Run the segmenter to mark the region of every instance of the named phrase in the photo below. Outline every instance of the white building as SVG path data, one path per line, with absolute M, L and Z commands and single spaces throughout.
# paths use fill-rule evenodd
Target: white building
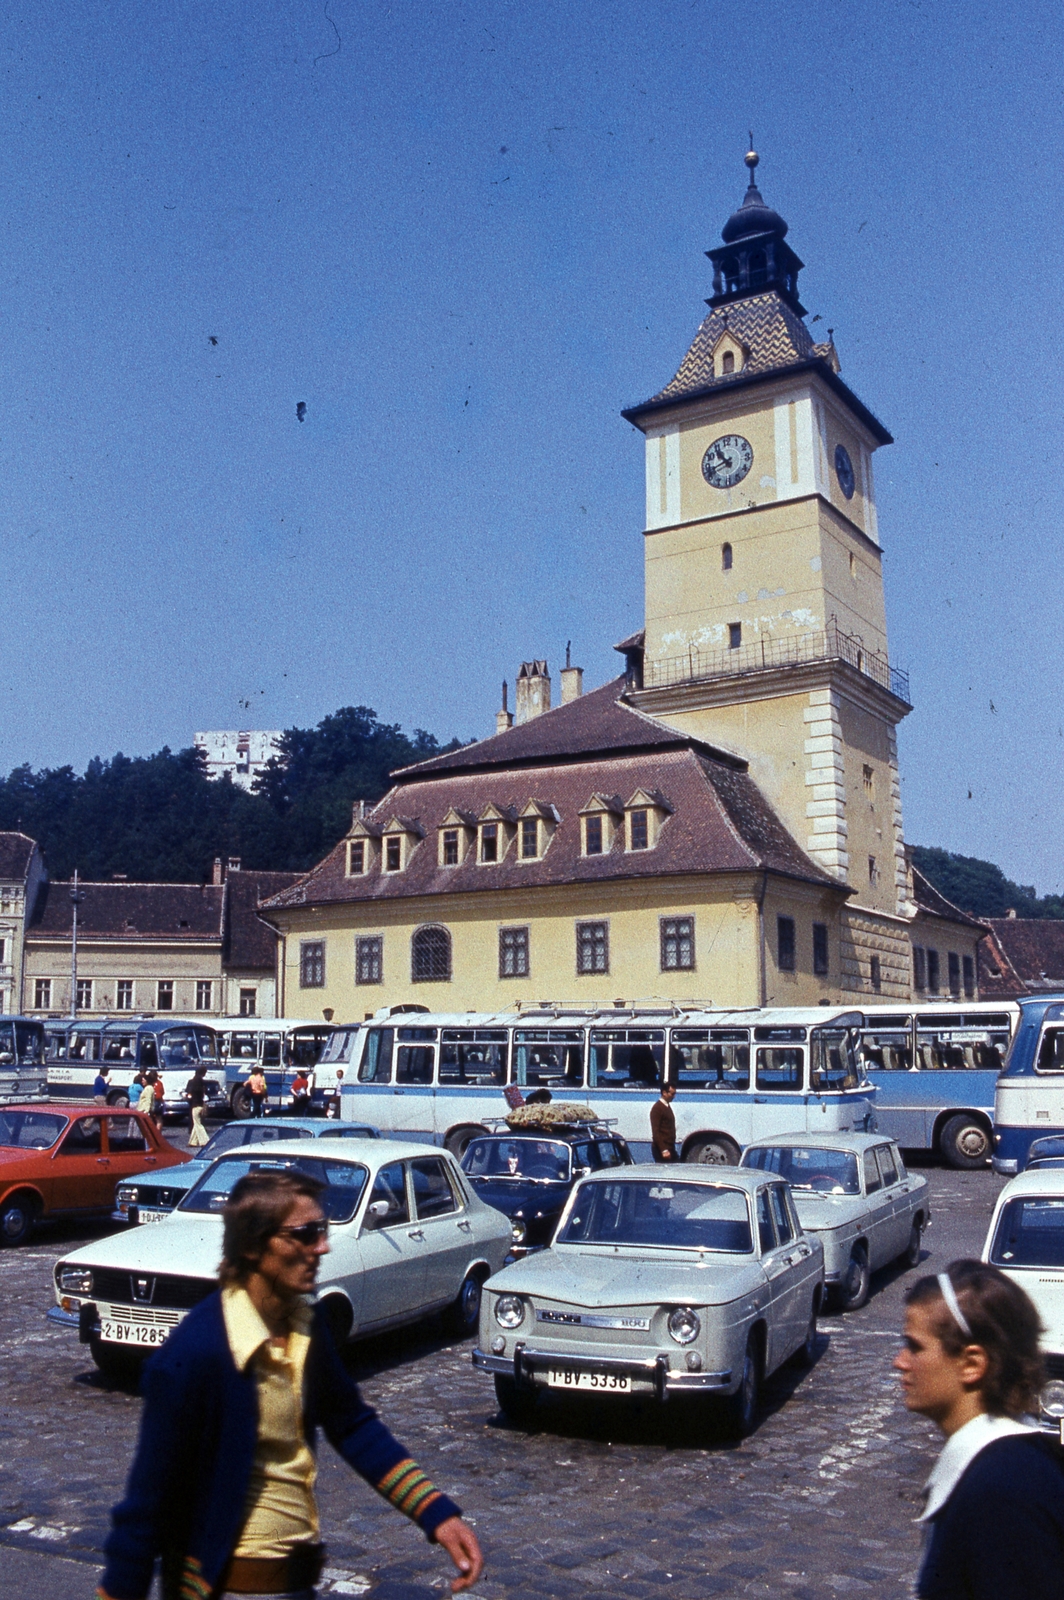
M 280 730 L 261 731 L 211 730 L 194 733 L 194 746 L 205 753 L 207 776 L 213 779 L 229 774 L 233 783 L 247 790 L 251 789 L 253 780 L 265 767 L 271 758 L 279 753 Z

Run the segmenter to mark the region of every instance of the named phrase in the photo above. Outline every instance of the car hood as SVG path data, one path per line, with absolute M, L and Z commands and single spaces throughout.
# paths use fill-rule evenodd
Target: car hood
M 200 1278 L 213 1277 L 217 1271 L 222 1248 L 222 1220 L 220 1216 L 190 1215 L 174 1213 L 161 1222 L 119 1233 L 83 1246 L 63 1258 L 64 1263 L 179 1275 Z
M 160 1189 L 169 1188 L 190 1188 L 202 1173 L 212 1164 L 212 1160 L 193 1160 L 179 1167 L 133 1175 L 120 1181 L 135 1183 L 139 1189 L 155 1187 Z
M 753 1257 L 728 1258 L 707 1252 L 700 1258 L 686 1254 L 682 1260 L 653 1259 L 628 1253 L 615 1253 L 609 1248 L 555 1247 L 527 1257 L 492 1277 L 486 1287 L 498 1293 L 508 1292 L 590 1308 L 652 1304 L 675 1300 L 687 1303 L 724 1304 L 752 1291 L 765 1281 L 760 1265 Z
M 528 1182 L 498 1181 L 488 1179 L 469 1180 L 477 1197 L 486 1204 L 510 1217 L 520 1216 L 526 1217 L 561 1212 L 572 1186 L 566 1182 Z

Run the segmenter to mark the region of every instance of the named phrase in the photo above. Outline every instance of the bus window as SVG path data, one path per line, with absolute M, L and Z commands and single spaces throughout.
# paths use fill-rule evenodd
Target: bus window
M 158 1068 L 159 1064 L 158 1054 L 155 1035 L 147 1034 L 140 1040 L 139 1063 L 140 1067 Z
M 181 1069 L 192 1064 L 196 1060 L 195 1039 L 192 1028 L 169 1029 L 162 1037 L 160 1047 L 165 1070 Z
M 360 1032 L 359 1028 L 343 1028 L 334 1030 L 325 1045 L 321 1058 L 321 1064 L 346 1063 L 352 1059 L 352 1052 Z
M 245 1061 L 257 1059 L 257 1040 L 256 1035 L 246 1032 L 234 1032 L 229 1035 L 229 1060 L 234 1061 Z
M 107 1038 L 104 1053 L 104 1059 L 108 1061 L 131 1061 L 133 1056 L 134 1037 L 128 1033 L 119 1035 L 112 1035 Z M 153 1057 L 154 1055 L 154 1040 L 149 1037 L 145 1042 L 150 1042 Z M 153 1060 L 151 1064 L 158 1064 Z
M 194 1035 L 198 1058 L 202 1061 L 209 1062 L 218 1060 L 217 1037 L 212 1029 L 197 1027 L 192 1031 Z
M 656 1089 L 662 1081 L 664 1058 L 664 1032 L 621 1028 L 621 1030 L 594 1030 L 591 1035 L 590 1087 L 598 1089 Z
M 860 1081 L 853 1041 L 847 1029 L 813 1029 L 811 1041 L 811 1087 L 814 1092 L 856 1090 Z
M 291 1065 L 308 1069 L 316 1066 L 321 1058 L 322 1052 L 331 1034 L 331 1030 L 327 1025 L 319 1028 L 303 1028 L 294 1031 L 289 1040 L 289 1059 Z
M 779 1091 L 802 1089 L 804 1050 L 800 1047 L 774 1046 L 758 1048 L 756 1052 L 756 1089 Z
M 1046 1073 L 1055 1073 L 1064 1072 L 1064 1028 L 1047 1028 L 1044 1032 L 1039 1048 L 1036 1071 Z
M 261 1059 L 263 1066 L 279 1067 L 281 1063 L 282 1052 L 281 1047 L 282 1042 L 279 1035 L 260 1035 L 261 1049 Z
M 415 1046 L 400 1045 L 397 1052 L 396 1082 L 405 1084 L 430 1085 L 433 1077 L 434 1052 L 431 1046 L 419 1045 Z
M 394 1029 L 371 1029 L 368 1033 L 365 1050 L 359 1071 L 359 1081 L 365 1083 L 390 1083 L 392 1074 L 392 1060 Z
M 74 1032 L 70 1035 L 67 1050 L 68 1059 L 72 1061 L 91 1062 L 98 1060 L 99 1040 L 99 1034 L 83 1034 Z
M 442 1037 L 439 1079 L 441 1084 L 501 1085 L 505 1082 L 507 1058 L 507 1034 L 505 1030 L 443 1030 Z
M 573 1089 L 581 1087 L 583 1082 L 583 1034 L 576 1030 L 519 1030 L 514 1033 L 514 1081 L 521 1086 L 530 1088 Z
M 912 1069 L 913 1064 L 910 1033 L 906 1032 L 885 1032 L 878 1030 L 863 1032 L 861 1036 L 861 1054 L 867 1068 L 877 1070 L 906 1071 Z
M 670 1078 L 678 1088 L 748 1090 L 750 1081 L 750 1054 L 747 1030 L 675 1030 L 671 1035 Z

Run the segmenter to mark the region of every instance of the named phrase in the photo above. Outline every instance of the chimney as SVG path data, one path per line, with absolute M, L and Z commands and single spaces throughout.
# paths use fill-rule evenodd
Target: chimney
M 215 887 L 221 885 L 223 881 L 222 858 L 217 856 L 214 860 L 212 875 L 212 883 Z
M 515 722 L 520 725 L 534 719 L 551 708 L 551 683 L 545 659 L 522 663 L 517 677 L 516 688 Z
M 1006 915 L 1007 919 L 1012 920 L 1017 920 L 1017 913 L 1015 908 L 1007 908 Z
M 495 730 L 496 734 L 500 734 L 510 729 L 513 725 L 514 719 L 513 714 L 508 711 L 508 686 L 507 681 L 503 679 L 502 688 L 502 703 L 501 710 L 497 712 Z
M 571 666 L 570 652 L 571 642 L 566 645 L 566 666 L 560 673 L 561 683 L 561 704 L 565 705 L 578 698 L 582 695 L 582 686 L 583 668 Z
M 352 825 L 356 822 L 364 820 L 367 814 L 367 804 L 364 799 L 354 800 L 352 807 Z
M 228 872 L 239 872 L 241 869 L 241 858 L 238 856 L 230 856 L 228 859 Z

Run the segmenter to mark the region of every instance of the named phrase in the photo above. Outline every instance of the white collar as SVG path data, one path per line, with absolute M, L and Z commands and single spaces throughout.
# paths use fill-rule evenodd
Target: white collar
M 982 1413 L 963 1426 L 948 1439 L 926 1483 L 925 1490 L 927 1500 L 919 1522 L 927 1522 L 944 1506 L 956 1485 L 971 1462 L 985 1447 L 1000 1438 L 1038 1431 L 1027 1424 L 1009 1418 Z

